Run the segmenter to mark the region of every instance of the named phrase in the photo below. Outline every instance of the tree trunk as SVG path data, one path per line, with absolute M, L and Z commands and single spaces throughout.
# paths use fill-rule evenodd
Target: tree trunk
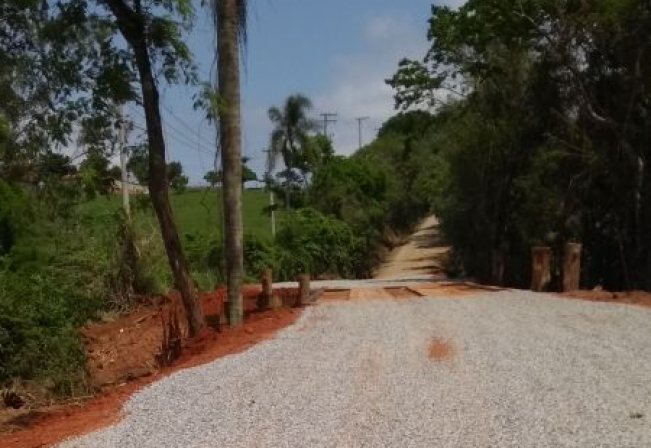
M 491 281 L 494 285 L 501 286 L 503 285 L 505 268 L 504 251 L 500 249 L 493 249 L 491 255 Z
M 176 287 L 180 293 L 185 310 L 188 323 L 188 333 L 190 337 L 196 336 L 205 324 L 202 310 L 198 302 L 178 234 L 169 200 L 165 148 L 160 112 L 159 95 L 152 70 L 149 52 L 145 36 L 145 25 L 142 16 L 133 11 L 121 0 L 108 0 L 107 4 L 116 17 L 120 29 L 125 39 L 133 49 L 140 78 L 147 129 L 149 149 L 149 194 L 158 219 L 166 252 Z
M 552 252 L 550 247 L 532 247 L 532 283 L 531 287 L 532 291 L 539 292 L 546 291 L 551 281 L 551 258 Z
M 166 171 L 165 148 L 159 106 L 159 95 L 151 71 L 146 69 L 149 63 L 148 57 L 145 64 L 139 63 L 139 67 L 143 93 L 143 100 L 147 125 L 149 146 L 149 194 L 157 215 L 169 263 L 174 276 L 175 286 L 179 291 L 184 305 L 188 322 L 189 337 L 195 337 L 204 325 L 203 314 L 190 277 L 185 256 L 180 241 L 168 195 L 168 184 Z M 140 68 L 141 64 L 146 67 Z
M 226 279 L 229 308 L 229 323 L 233 326 L 241 325 L 243 310 L 241 295 L 241 286 L 243 279 L 243 245 L 242 192 L 241 186 L 242 180 L 240 100 L 239 33 L 238 0 L 216 0 L 218 22 L 217 31 L 219 92 L 224 105 L 219 110 L 220 122 L 220 136 L 223 176 L 224 233 L 226 264 Z
M 580 264 L 582 245 L 574 243 L 567 243 L 565 247 L 563 263 L 563 291 L 568 292 L 578 290 L 580 286 Z

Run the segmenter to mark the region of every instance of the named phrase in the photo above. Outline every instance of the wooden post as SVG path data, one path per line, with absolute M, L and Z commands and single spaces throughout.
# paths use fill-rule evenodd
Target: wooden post
M 581 257 L 582 245 L 577 243 L 567 243 L 564 250 L 563 269 L 563 291 L 568 292 L 578 290 L 580 287 L 580 277 L 581 263 L 580 261 Z
M 299 283 L 299 294 L 297 302 L 294 306 L 299 307 L 306 305 L 310 299 L 310 274 L 300 274 L 298 279 Z
M 535 292 L 541 292 L 547 290 L 548 287 L 551 281 L 551 258 L 552 252 L 550 247 L 532 247 L 532 279 L 531 290 Z
M 272 270 L 270 269 L 264 269 L 261 273 L 261 280 L 262 292 L 259 297 L 258 304 L 258 309 L 264 310 L 269 308 L 272 300 L 273 289 Z
M 495 249 L 492 251 L 491 262 L 491 281 L 496 285 L 500 286 L 503 284 L 505 267 L 504 252 L 499 249 Z
M 224 293 L 224 299 L 222 303 L 222 305 L 220 317 L 220 329 L 222 326 L 226 326 L 230 324 L 228 316 L 230 315 L 229 312 L 230 310 L 229 306 L 229 302 L 227 301 L 227 297 Z

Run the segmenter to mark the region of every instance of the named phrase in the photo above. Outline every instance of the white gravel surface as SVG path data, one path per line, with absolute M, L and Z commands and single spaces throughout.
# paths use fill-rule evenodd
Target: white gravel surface
M 307 309 L 299 321 L 276 337 L 245 352 L 175 374 L 135 394 L 126 405 L 124 419 L 112 427 L 63 443 L 62 447 L 377 447 L 651 447 L 651 310 L 632 306 L 561 299 L 529 293 L 507 291 L 460 298 L 422 298 L 411 300 L 328 303 Z M 446 339 L 455 351 L 448 360 L 431 360 L 427 353 L 431 338 Z

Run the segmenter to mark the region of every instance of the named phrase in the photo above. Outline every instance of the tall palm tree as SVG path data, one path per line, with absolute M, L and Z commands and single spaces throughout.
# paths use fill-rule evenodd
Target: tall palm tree
M 268 110 L 268 116 L 274 126 L 271 136 L 267 164 L 267 168 L 269 172 L 274 170 L 278 159 L 282 158 L 284 164 L 288 172 L 297 167 L 297 163 L 301 156 L 301 152 L 307 145 L 310 132 L 316 129 L 316 122 L 308 117 L 308 113 L 313 107 L 310 99 L 301 94 L 294 94 L 287 98 L 282 108 L 272 107 Z M 289 207 L 289 181 L 285 188 L 286 199 L 286 206 Z
M 246 43 L 247 0 L 212 0 L 212 7 L 217 44 L 217 82 L 220 99 L 219 116 L 219 134 L 223 173 L 222 186 L 224 221 L 224 238 L 226 262 L 226 275 L 229 323 L 233 326 L 241 325 L 243 314 L 241 288 L 244 270 L 243 263 L 242 179 L 240 93 L 240 51 Z

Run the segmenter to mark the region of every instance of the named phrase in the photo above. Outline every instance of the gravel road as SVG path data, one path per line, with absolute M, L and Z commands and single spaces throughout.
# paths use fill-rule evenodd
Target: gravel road
M 651 447 L 651 310 L 638 307 L 561 299 L 532 293 L 506 291 L 461 298 L 421 298 L 412 300 L 327 303 L 307 309 L 299 321 L 274 338 L 239 354 L 173 375 L 142 390 L 126 404 L 124 419 L 114 426 L 65 443 L 62 447 L 291 447 L 308 446 L 339 447 L 384 446 L 413 447 Z M 447 344 L 450 351 L 442 359 L 429 357 L 431 341 Z

